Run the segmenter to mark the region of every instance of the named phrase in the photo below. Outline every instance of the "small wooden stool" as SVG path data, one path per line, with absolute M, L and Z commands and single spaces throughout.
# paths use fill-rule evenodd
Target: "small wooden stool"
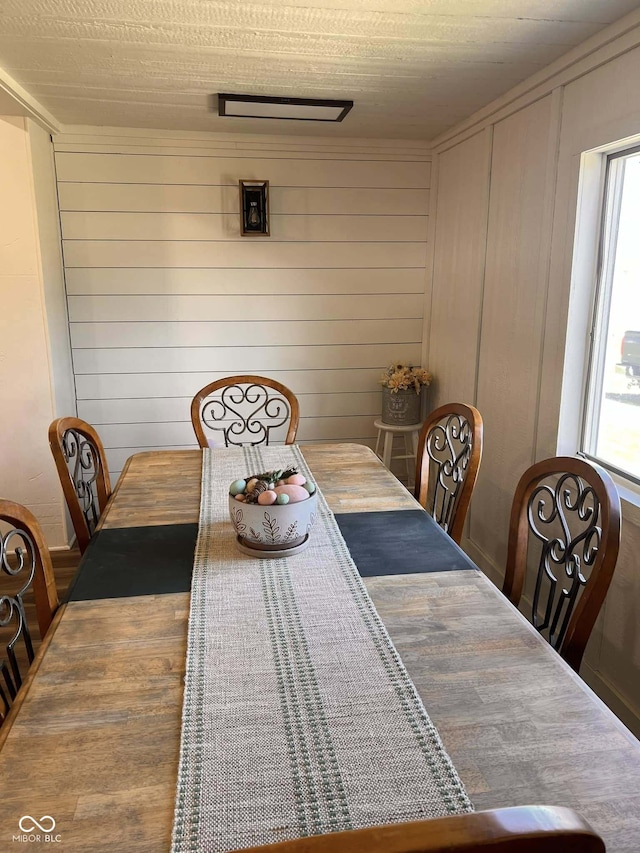
M 375 450 L 376 455 L 382 460 L 384 465 L 390 470 L 392 459 L 404 459 L 407 473 L 407 483 L 410 488 L 414 483 L 415 467 L 418 445 L 418 438 L 422 423 L 403 425 L 394 425 L 385 423 L 380 420 L 375 420 L 374 425 L 378 431 Z M 393 443 L 396 435 L 402 435 L 404 442 L 405 453 L 393 454 Z M 380 453 L 380 447 L 384 433 L 384 439 L 382 455 Z M 410 471 L 409 459 L 413 459 L 414 463 Z

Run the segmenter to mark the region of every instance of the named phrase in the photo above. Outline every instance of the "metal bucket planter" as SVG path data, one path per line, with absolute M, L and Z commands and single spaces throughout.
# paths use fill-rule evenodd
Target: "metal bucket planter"
M 382 422 L 391 425 L 401 426 L 419 423 L 421 419 L 421 396 L 413 390 L 399 390 L 395 392 L 383 386 L 382 409 Z

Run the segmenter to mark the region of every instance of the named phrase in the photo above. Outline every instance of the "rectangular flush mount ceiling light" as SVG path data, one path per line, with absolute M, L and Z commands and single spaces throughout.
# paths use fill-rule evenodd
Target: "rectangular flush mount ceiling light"
M 341 122 L 353 106 L 353 101 L 319 99 L 285 98 L 263 96 L 218 94 L 218 110 L 220 116 L 262 118 L 335 122 Z

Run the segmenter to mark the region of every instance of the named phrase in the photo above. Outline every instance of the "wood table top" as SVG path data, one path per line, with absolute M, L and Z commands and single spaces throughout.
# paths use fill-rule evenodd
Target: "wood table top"
M 408 574 L 366 579 L 367 588 L 477 809 L 533 803 L 574 807 L 604 837 L 609 853 L 636 853 L 640 848 L 640 744 L 480 572 L 458 571 L 446 573 Z M 64 606 L 33 670 L 11 726 L 1 731 L 5 741 L 0 754 L 0 850 L 12 849 L 21 816 L 51 816 L 56 820 L 57 850 L 82 853 L 164 853 L 169 851 L 177 774 L 189 593 L 72 602 Z M 130 461 L 101 524 L 105 527 L 192 523 L 198 519 L 200 451 L 140 453 Z M 336 444 L 303 446 L 303 451 L 333 512 L 415 509 L 417 503 L 366 447 Z
M 183 523 L 197 523 L 199 519 L 201 468 L 201 450 L 185 450 L 180 451 L 146 452 L 135 455 L 128 460 L 106 511 L 100 521 L 99 528 L 115 528 Z M 363 445 L 349 444 L 302 445 L 302 450 L 333 513 L 364 511 L 408 509 L 419 509 L 419 504 L 390 472 L 384 468 L 373 452 Z M 340 482 L 335 477 L 335 471 L 340 471 Z

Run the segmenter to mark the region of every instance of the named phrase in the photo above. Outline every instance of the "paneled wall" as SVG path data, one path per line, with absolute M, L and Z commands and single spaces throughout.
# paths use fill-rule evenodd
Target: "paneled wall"
M 212 379 L 235 373 L 259 373 L 284 382 L 299 396 L 301 407 L 300 441 L 345 440 L 372 443 L 374 418 L 380 413 L 379 372 L 396 358 L 418 363 L 421 350 L 430 169 L 426 148 L 418 143 L 359 143 L 244 137 L 170 136 L 118 131 L 121 135 L 70 133 L 55 138 L 67 294 L 79 415 L 96 425 L 106 445 L 111 470 L 116 476 L 128 456 L 141 449 L 194 446 L 188 403 L 195 392 Z M 238 179 L 270 180 L 271 237 L 240 237 Z
M 430 332 L 424 340 L 428 350 L 428 364 L 435 376 L 431 395 L 435 406 L 451 400 L 474 400 L 476 395 L 477 364 L 479 351 L 478 329 L 483 300 L 491 145 L 491 129 L 480 133 L 444 152 L 438 159 L 438 191 L 431 298 Z
M 492 474 L 479 481 L 476 504 L 483 512 L 475 512 L 471 519 L 470 536 L 477 546 L 503 566 L 506 558 L 508 526 L 503 523 L 508 516 L 517 478 L 533 461 L 536 430 L 541 356 L 545 322 L 546 288 L 543 278 L 546 271 L 545 251 L 550 224 L 545 218 L 545 192 L 549 170 L 553 167 L 546 144 L 552 121 L 552 97 L 548 96 L 494 125 L 490 191 L 476 395 L 476 405 L 483 414 L 487 438 L 482 466 Z
M 429 364 L 438 378 L 434 403 L 456 398 L 477 404 L 485 420 L 485 451 L 463 546 L 499 585 L 504 575 L 510 506 L 518 478 L 532 462 L 560 452 L 572 454 L 578 450 L 577 419 L 573 413 L 580 407 L 587 330 L 583 313 L 575 311 L 576 299 L 589 302 L 593 281 L 593 239 L 586 262 L 573 252 L 581 152 L 636 135 L 640 140 L 640 93 L 630 82 L 640 76 L 640 47 L 629 49 L 632 36 L 640 46 L 640 26 L 626 30 L 621 40 L 603 38 L 603 48 L 561 63 L 560 74 L 546 73 L 540 86 L 522 84 L 520 95 L 512 92 L 436 144 L 436 187 L 431 322 L 425 337 Z M 581 674 L 626 722 L 640 734 L 640 496 L 623 491 L 623 526 L 621 554 L 605 606 L 588 646 Z

